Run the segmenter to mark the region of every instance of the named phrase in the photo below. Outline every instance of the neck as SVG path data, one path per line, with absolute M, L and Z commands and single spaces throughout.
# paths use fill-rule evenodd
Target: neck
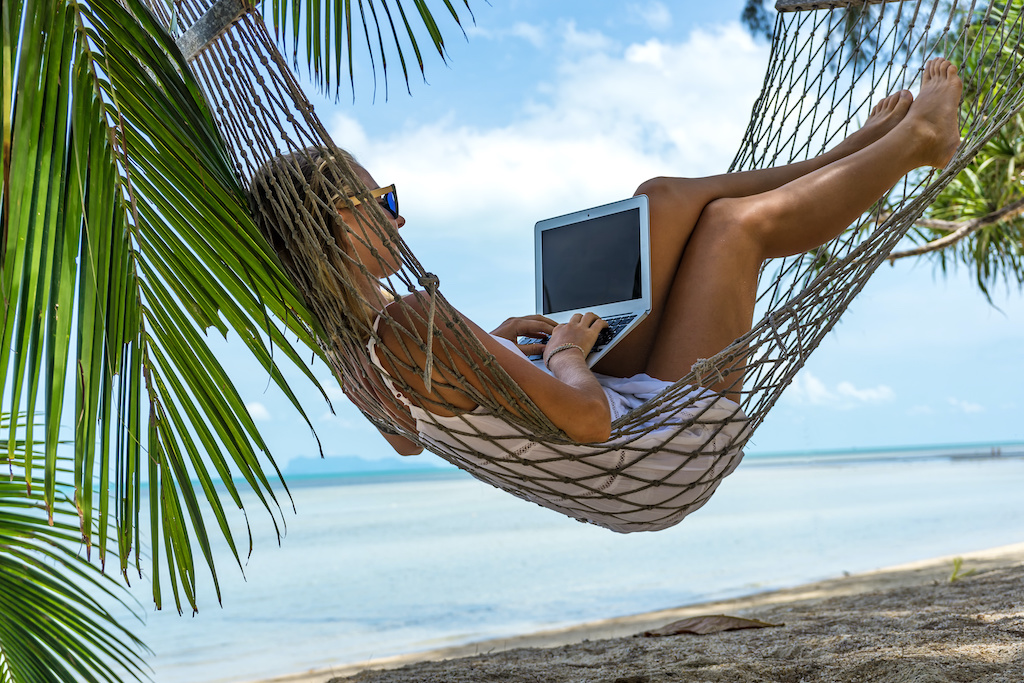
M 370 276 L 360 273 L 356 284 L 362 296 L 368 304 L 379 312 L 390 303 L 390 300 L 385 294 L 381 287 L 379 280 Z

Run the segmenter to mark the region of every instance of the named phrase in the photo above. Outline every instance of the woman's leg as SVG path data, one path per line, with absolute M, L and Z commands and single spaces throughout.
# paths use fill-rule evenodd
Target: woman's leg
M 828 152 L 809 160 L 777 167 L 732 173 L 695 180 L 695 182 L 708 186 L 705 191 L 713 194 L 713 199 L 729 197 L 740 197 L 763 193 L 781 186 L 807 174 L 841 159 L 880 139 L 897 125 L 906 115 L 914 99 L 909 90 L 902 90 L 883 99 L 874 106 L 865 124 Z
M 706 205 L 717 199 L 758 194 L 778 187 L 845 157 L 878 140 L 896 126 L 905 116 L 912 102 L 910 91 L 902 91 L 884 99 L 874 107 L 865 125 L 833 149 L 817 158 L 785 166 L 702 178 L 659 178 L 646 182 L 638 188 L 637 194 L 646 194 L 650 199 L 651 217 L 652 284 L 653 302 L 652 313 L 641 325 L 604 357 L 595 369 L 613 376 L 630 376 L 644 371 L 656 336 L 661 325 L 661 318 L 675 279 L 686 244 Z
M 704 209 L 685 246 L 647 362 L 647 373 L 671 381 L 686 376 L 695 360 L 714 355 L 751 328 L 759 268 L 764 259 L 800 253 L 831 240 L 867 210 L 906 173 L 921 166 L 946 166 L 959 143 L 957 118 L 961 87 L 955 66 L 945 60 L 933 60 L 926 65 L 921 92 L 902 121 L 875 143 L 773 190 L 756 195 L 715 200 Z M 709 385 L 718 391 L 736 391 L 736 376 Z

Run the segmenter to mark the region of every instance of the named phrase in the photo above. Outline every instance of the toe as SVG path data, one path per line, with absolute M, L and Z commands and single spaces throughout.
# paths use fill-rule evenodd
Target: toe
M 877 103 L 876 104 L 871 111 L 871 114 L 875 114 L 893 110 L 898 102 L 899 96 L 898 94 L 893 94 L 884 98 Z

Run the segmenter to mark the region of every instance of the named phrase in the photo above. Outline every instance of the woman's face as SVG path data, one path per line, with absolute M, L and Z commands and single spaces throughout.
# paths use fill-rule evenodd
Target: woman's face
M 349 255 L 360 260 L 375 277 L 382 278 L 393 274 L 401 268 L 401 262 L 397 255 L 393 253 L 392 242 L 385 236 L 379 236 L 373 228 L 368 215 L 357 217 L 353 214 L 366 211 L 365 204 L 360 204 L 353 209 L 339 208 L 338 213 L 353 233 L 347 240 L 340 235 L 335 236 Z M 359 165 L 352 168 L 368 189 L 373 190 L 380 187 L 368 172 Z M 405 225 L 405 219 L 400 215 L 394 218 L 388 210 L 384 210 L 384 214 L 396 230 Z M 377 250 L 376 258 L 371 251 L 371 247 Z M 361 224 L 360 220 L 368 225 Z

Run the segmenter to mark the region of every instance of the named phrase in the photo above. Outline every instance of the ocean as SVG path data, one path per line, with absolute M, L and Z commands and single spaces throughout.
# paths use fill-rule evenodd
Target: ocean
M 226 552 L 218 553 L 224 607 L 218 605 L 208 577 L 201 574 L 200 613 L 179 616 L 171 606 L 153 612 L 145 580 L 132 587 L 147 621 L 134 630 L 155 653 L 147 659 L 157 683 L 234 683 L 406 653 L 759 592 L 915 560 L 1019 542 L 1024 538 L 1024 445 L 1001 447 L 950 448 L 748 457 L 706 506 L 674 528 L 662 532 L 621 535 L 574 521 L 491 488 L 457 471 L 396 475 L 299 477 L 289 481 L 297 512 L 286 511 L 287 533 L 279 548 L 271 524 L 251 495 L 246 501 L 255 547 L 241 574 Z

